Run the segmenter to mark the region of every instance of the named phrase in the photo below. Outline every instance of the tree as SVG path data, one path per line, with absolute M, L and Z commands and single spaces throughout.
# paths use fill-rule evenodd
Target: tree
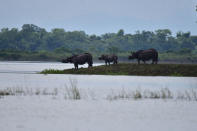
M 59 28 L 55 28 L 54 30 L 53 28 L 51 34 L 50 32 L 47 38 L 46 39 L 47 49 L 51 51 L 56 50 L 54 49 L 58 48 L 62 47 L 65 43 L 65 37 L 66 39 L 65 34 L 66 34 L 64 29 Z
M 43 29 L 33 24 L 24 24 L 22 27 L 22 31 L 27 32 L 39 32 L 43 30 Z
M 176 35 L 178 39 L 179 38 L 190 38 L 190 34 L 192 34 L 190 32 L 186 32 L 186 33 L 179 31 L 179 33 L 178 31 Z
M 177 35 L 177 40 L 181 48 L 191 49 L 189 50 L 191 50 L 195 48 L 195 45 L 192 40 L 190 34 L 190 32 L 185 32 L 187 33 L 182 32 L 178 32 Z
M 157 36 L 160 41 L 164 41 L 167 40 L 168 37 L 171 36 L 171 31 L 168 29 L 160 29 L 155 31 Z
M 119 52 L 119 49 L 118 48 L 114 46 L 109 46 L 111 47 L 108 47 L 107 51 L 111 54 L 115 54 Z
M 117 36 L 123 36 L 124 34 L 124 30 L 122 29 L 120 29 L 117 34 Z
M 92 35 L 89 37 L 91 41 L 97 40 L 95 39 L 97 38 L 96 35 Z
M 106 33 L 101 36 L 103 40 L 111 39 L 111 38 L 116 36 L 116 34 L 114 33 Z
M 46 51 L 40 54 L 45 57 L 45 53 L 49 52 L 53 52 L 59 56 L 67 54 L 87 52 L 91 53 L 95 56 L 99 54 L 108 53 L 125 53 L 130 51 L 134 51 L 142 49 L 154 48 L 161 52 L 165 52 L 170 50 L 179 52 L 182 49 L 190 50 L 190 53 L 194 53 L 197 48 L 197 36 L 191 36 L 191 32 L 177 32 L 177 36 L 172 36 L 170 29 L 159 29 L 154 32 L 150 31 L 138 31 L 133 34 L 125 34 L 123 29 L 121 29 L 115 33 L 106 33 L 100 36 L 96 35 L 88 35 L 83 31 L 66 31 L 62 28 L 58 28 L 52 29 L 49 33 L 45 29 L 32 24 L 23 24 L 21 31 L 16 28 L 8 29 L 10 28 L 4 28 L 0 30 L 0 50 L 8 50 L 24 52 L 40 52 L 41 50 Z M 47 57 L 51 54 L 48 53 Z M 185 53 L 186 51 L 182 52 Z

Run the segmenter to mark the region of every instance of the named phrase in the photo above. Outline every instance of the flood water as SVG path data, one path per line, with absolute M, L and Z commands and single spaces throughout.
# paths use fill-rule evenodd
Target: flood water
M 76 80 L 78 88 L 87 88 L 89 89 L 96 88 L 100 90 L 122 88 L 134 89 L 137 88 L 169 88 L 173 89 L 188 88 L 197 88 L 197 77 L 164 77 L 160 76 L 156 77 L 148 76 L 116 76 L 94 75 L 82 75 L 60 74 L 50 74 L 46 75 L 42 74 L 37 74 L 41 71 L 45 69 L 66 69 L 73 68 L 73 64 L 66 64 L 58 62 L 32 62 L 24 61 L 22 62 L 10 61 L 8 62 L 0 62 L 0 88 L 10 88 L 14 87 L 33 88 L 63 88 L 68 85 L 70 80 Z M 86 68 L 88 66 L 86 65 L 80 67 Z M 94 66 L 100 65 L 102 64 L 94 64 Z

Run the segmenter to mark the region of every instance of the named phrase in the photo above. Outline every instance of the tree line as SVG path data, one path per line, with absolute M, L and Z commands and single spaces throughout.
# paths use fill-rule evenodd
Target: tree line
M 167 29 L 159 29 L 155 31 L 137 31 L 133 34 L 125 34 L 123 29 L 121 29 L 115 33 L 107 33 L 100 35 L 89 35 L 82 31 L 66 31 L 62 28 L 55 28 L 50 31 L 46 31 L 46 29 L 37 26 L 33 24 L 24 24 L 20 30 L 16 28 L 2 28 L 0 32 L 0 58 L 7 57 L 6 54 L 15 52 L 15 55 L 11 56 L 9 55 L 10 58 L 14 57 L 17 59 L 17 53 L 19 58 L 21 53 L 32 54 L 37 54 L 37 57 L 45 57 L 47 53 L 53 53 L 57 55 L 62 55 L 77 54 L 85 52 L 89 52 L 95 55 L 99 55 L 104 53 L 117 54 L 122 54 L 142 49 L 154 48 L 158 50 L 158 52 L 163 53 L 177 52 L 182 53 L 188 53 L 196 55 L 197 53 L 197 36 L 193 36 L 188 32 L 177 32 L 176 36 L 172 36 L 171 30 Z

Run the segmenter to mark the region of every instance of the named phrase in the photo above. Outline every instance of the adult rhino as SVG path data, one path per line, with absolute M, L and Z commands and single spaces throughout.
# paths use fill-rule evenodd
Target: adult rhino
M 78 55 L 74 55 L 70 57 L 66 57 L 68 58 L 62 60 L 62 63 L 73 63 L 76 70 L 77 68 L 78 70 L 78 65 L 82 65 L 86 63 L 88 63 L 88 67 L 91 67 L 93 65 L 92 56 L 90 53 L 85 53 Z
M 140 50 L 136 52 L 133 52 L 131 56 L 128 57 L 128 59 L 137 59 L 138 60 L 138 64 L 140 64 L 140 60 L 142 60 L 144 63 L 148 60 L 152 60 L 152 64 L 157 64 L 158 60 L 158 53 L 156 49 L 150 48 L 152 49 L 144 50 Z
M 118 62 L 118 56 L 114 55 L 102 55 L 97 59 L 102 60 L 104 60 L 106 65 L 109 64 L 110 66 L 110 62 L 113 62 L 113 64 L 117 64 Z

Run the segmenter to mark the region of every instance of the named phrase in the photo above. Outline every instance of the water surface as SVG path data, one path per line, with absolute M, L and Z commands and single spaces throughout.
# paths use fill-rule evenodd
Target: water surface
M 25 88 L 63 88 L 70 83 L 69 80 L 74 78 L 77 82 L 77 86 L 81 88 L 90 88 L 88 89 L 96 88 L 100 90 L 110 89 L 123 88 L 133 89 L 138 88 L 193 88 L 197 88 L 197 77 L 166 77 L 158 76 L 154 77 L 150 76 L 112 76 L 106 75 L 108 76 L 102 75 L 82 75 L 60 74 L 50 74 L 46 75 L 37 73 L 45 69 L 66 69 L 73 68 L 73 64 L 66 64 L 58 62 L 21 62 L 11 61 L 9 62 L 0 62 L 0 88 L 24 87 Z M 87 67 L 87 64 L 79 67 L 85 68 Z M 93 64 L 96 65 L 101 65 L 99 64 Z

